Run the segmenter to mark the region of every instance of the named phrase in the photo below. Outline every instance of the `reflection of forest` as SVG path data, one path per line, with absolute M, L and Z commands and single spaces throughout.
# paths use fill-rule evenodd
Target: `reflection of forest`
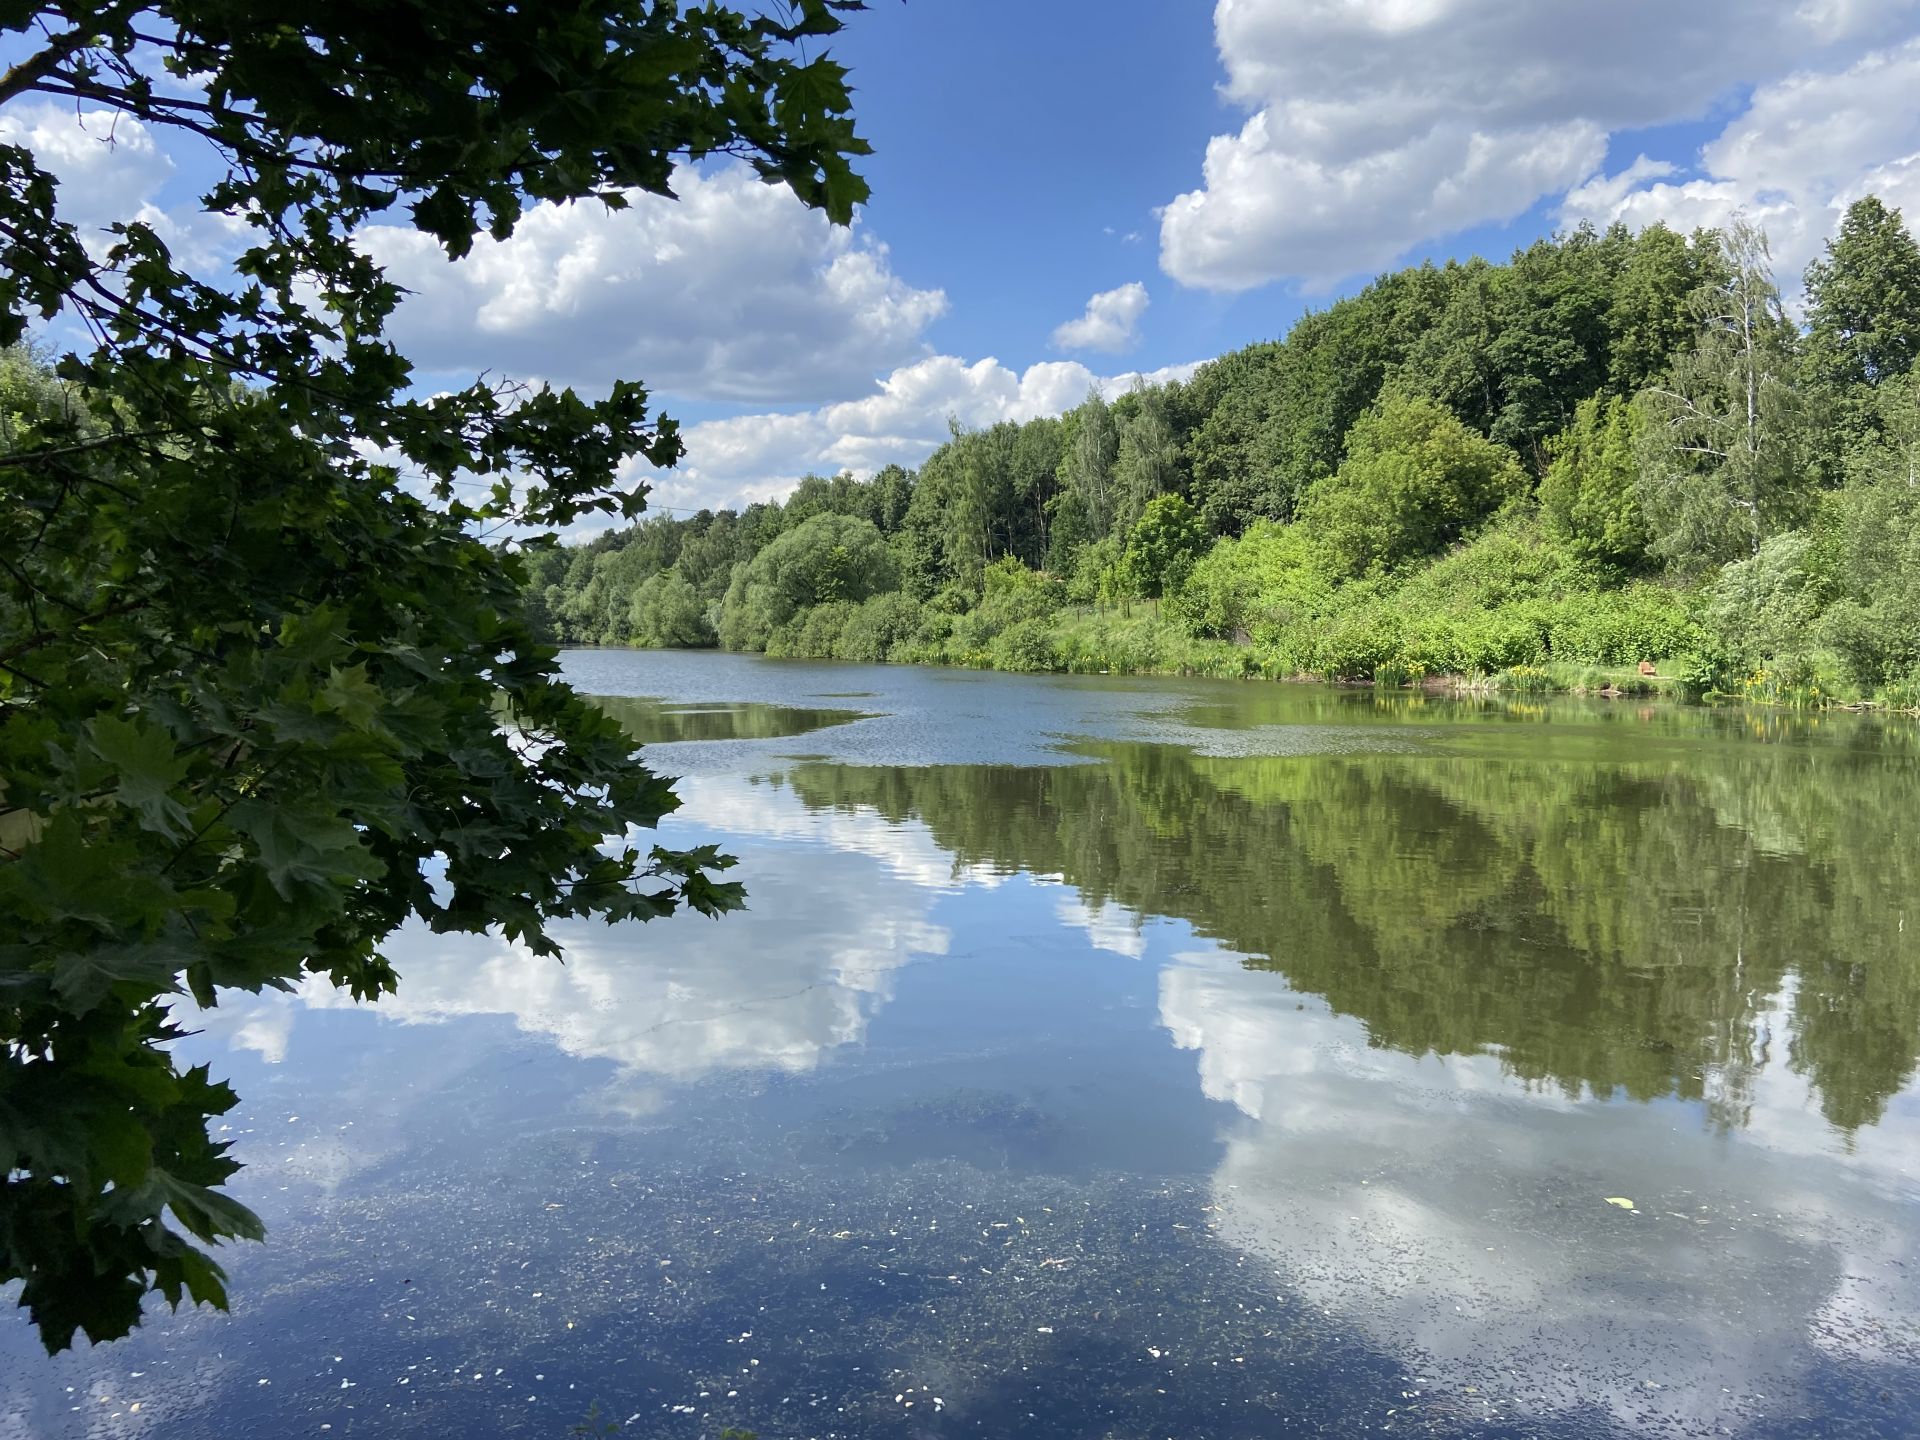
M 1720 1124 L 1744 1124 L 1744 1096 L 1759 1066 L 1783 1058 L 1811 1081 L 1828 1120 L 1847 1129 L 1873 1122 L 1914 1069 L 1920 1038 L 1920 779 L 1906 757 L 1788 747 L 1693 747 L 1682 766 L 1415 758 L 1212 759 L 1167 746 L 1115 743 L 1093 751 L 1105 763 L 1051 768 L 801 769 L 790 778 L 812 807 L 872 807 L 893 821 L 917 816 L 960 861 L 1062 875 L 1089 899 L 1179 918 L 1364 1022 L 1374 1043 L 1413 1053 L 1494 1051 L 1515 1076 L 1568 1089 L 1708 1100 Z M 1769 1035 L 1763 1016 L 1785 1004 L 1792 1016 L 1787 1036 Z
M 863 718 L 864 712 L 847 709 L 809 708 L 746 702 L 696 705 L 633 697 L 595 696 L 595 703 L 615 717 L 636 741 L 646 744 L 686 741 L 787 738 Z

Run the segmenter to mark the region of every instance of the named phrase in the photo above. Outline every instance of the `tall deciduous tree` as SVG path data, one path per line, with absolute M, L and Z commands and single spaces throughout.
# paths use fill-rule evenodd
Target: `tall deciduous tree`
M 1487 343 L 1487 358 L 1498 371 L 1502 404 L 1488 431 L 1493 439 L 1515 448 L 1538 470 L 1545 467 L 1544 441 L 1565 426 L 1577 402 L 1605 382 L 1608 353 L 1607 312 L 1619 262 L 1631 243 L 1622 232 L 1602 237 L 1585 225 L 1570 234 L 1538 242 L 1515 255 L 1500 291 L 1498 333 Z
M 1149 501 L 1128 536 L 1123 560 L 1134 588 L 1146 598 L 1157 598 L 1178 588 L 1207 544 L 1207 529 L 1187 501 L 1177 494 L 1162 494 Z
M 1167 413 L 1166 399 L 1158 388 L 1143 388 L 1133 396 L 1133 409 L 1120 426 L 1114 470 L 1116 496 L 1115 527 L 1119 533 L 1128 533 L 1156 497 L 1177 490 L 1180 447 Z
M 1616 396 L 1595 396 L 1581 402 L 1568 429 L 1548 444 L 1552 459 L 1539 487 L 1540 508 L 1550 532 L 1581 557 L 1624 568 L 1643 563 L 1648 539 L 1638 497 L 1638 460 L 1635 439 L 1641 420 L 1633 404 Z
M 1119 447 L 1119 432 L 1111 411 L 1096 389 L 1070 417 L 1071 433 L 1061 465 L 1062 484 L 1075 501 L 1084 520 L 1087 541 L 1098 540 L 1111 534 L 1117 512 L 1114 473 Z
M 523 604 L 524 564 L 477 537 L 484 528 L 540 529 L 644 503 L 616 479 L 627 458 L 672 464 L 681 441 L 636 384 L 616 383 L 604 399 L 482 384 L 427 399 L 384 331 L 401 294 L 351 239 L 363 221 L 400 215 L 457 257 L 482 233 L 504 238 L 533 201 L 596 201 L 618 209 L 634 191 L 668 195 L 677 163 L 733 154 L 841 222 L 864 197 L 843 69 L 819 50 L 853 0 L 792 0 L 771 16 L 663 0 L 421 0 L 378 6 L 244 0 L 108 0 L 97 5 L 9 5 L 0 106 L 36 98 L 197 138 L 226 162 L 202 202 L 247 235 L 230 268 L 194 274 L 155 226 L 131 215 L 104 237 L 82 236 L 61 212 L 59 182 L 21 145 L 0 146 L 0 345 L 55 317 L 79 340 L 49 375 L 12 366 L 0 460 L 0 961 L 0 1282 L 14 1281 L 48 1348 L 126 1333 L 148 1292 L 221 1304 L 222 1272 L 199 1246 L 261 1229 L 221 1188 L 238 1164 L 206 1129 L 235 1099 L 204 1070 L 175 1067 L 166 1000 L 325 976 L 363 996 L 394 987 L 382 942 L 409 919 L 442 931 L 497 930 L 549 956 L 556 917 L 647 918 L 686 903 L 711 913 L 738 902 L 712 849 L 671 853 L 640 838 L 676 801 L 613 721 L 565 687 Z M 428 504 L 369 454 L 394 456 L 433 493 Z
M 1910 372 L 1920 354 L 1920 249 L 1897 211 L 1871 195 L 1849 206 L 1839 230 L 1806 272 L 1808 330 L 1804 358 L 1804 378 L 1830 395 L 1850 440 L 1875 427 L 1875 411 L 1868 394 L 1876 386 Z
M 1722 251 L 1717 233 L 1703 230 L 1689 239 L 1657 223 L 1640 232 L 1613 289 L 1608 318 L 1611 340 L 1607 379 L 1614 392 L 1627 397 L 1663 378 L 1673 357 L 1690 348 L 1696 336 L 1697 310 L 1693 302 L 1701 286 L 1717 275 Z
M 1762 539 L 1800 515 L 1811 485 L 1805 408 L 1794 377 L 1796 332 L 1784 314 L 1764 234 L 1746 218 L 1738 217 L 1721 233 L 1722 274 L 1700 289 L 1695 302 L 1700 337 L 1695 347 L 1672 361 L 1669 381 L 1643 393 L 1649 423 L 1642 430 L 1641 503 L 1652 536 L 1651 551 L 1678 568 L 1693 568 L 1758 551 Z

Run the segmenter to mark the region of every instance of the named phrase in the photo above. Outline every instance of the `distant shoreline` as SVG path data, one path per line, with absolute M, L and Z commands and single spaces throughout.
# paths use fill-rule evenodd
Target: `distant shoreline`
M 1120 678 L 1206 679 L 1434 695 L 1452 698 L 1558 696 L 1611 700 L 1650 700 L 1706 708 L 1738 707 L 1773 710 L 1869 714 L 1920 718 L 1920 707 L 1902 707 L 1887 702 L 1824 696 L 1806 702 L 1716 691 L 1694 692 L 1671 674 L 1553 662 L 1494 673 L 1435 672 L 1395 682 L 1304 673 L 1266 674 L 1253 667 L 1234 671 L 1197 665 L 1092 669 L 1056 668 L 1009 669 L 983 655 L 981 663 L 926 659 L 872 660 L 734 650 L 713 646 L 651 646 L 629 643 L 567 642 L 556 647 L 562 650 L 626 651 L 650 653 L 736 655 L 777 662 L 889 666 L 1009 674 L 1099 676 Z M 1225 649 L 1250 654 L 1251 647 L 1216 641 Z

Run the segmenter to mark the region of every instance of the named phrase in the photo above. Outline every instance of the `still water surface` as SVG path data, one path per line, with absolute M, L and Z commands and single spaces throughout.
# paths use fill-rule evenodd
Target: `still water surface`
M 631 1436 L 1035 1437 L 1913 1435 L 1920 1432 L 1920 752 L 1911 726 L 1600 703 L 1474 704 L 1286 686 L 1042 678 L 586 650 L 566 660 L 682 783 L 669 843 L 721 842 L 740 858 L 752 909 L 727 919 L 571 928 L 565 967 L 492 942 L 403 935 L 400 995 L 369 1008 L 314 983 L 293 996 L 233 997 L 185 1047 L 237 1086 L 238 1191 L 268 1219 L 270 1242 L 232 1255 L 234 1314 L 159 1316 L 131 1340 L 46 1363 L 16 1320 L 0 1342 L 0 1436 L 565 1436 L 592 1411 Z

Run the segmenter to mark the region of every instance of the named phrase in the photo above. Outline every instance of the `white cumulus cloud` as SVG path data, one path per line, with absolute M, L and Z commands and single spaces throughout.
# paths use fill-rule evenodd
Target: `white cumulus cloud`
M 1739 209 L 1767 230 L 1784 290 L 1792 293 L 1807 262 L 1816 257 L 1847 205 L 1869 192 L 1902 209 L 1911 223 L 1920 217 L 1920 114 L 1910 98 L 1920 91 L 1920 39 L 1868 55 L 1839 71 L 1800 71 L 1755 91 L 1747 108 L 1701 150 L 1698 176 L 1681 179 L 1673 166 L 1641 158 L 1616 174 L 1598 176 L 1569 193 L 1563 209 L 1568 220 L 1623 221 L 1637 228 L 1658 221 L 1680 230 L 1722 223 Z
M 1235 291 L 1285 277 L 1318 284 L 1384 266 L 1418 242 L 1486 223 L 1504 222 L 1590 178 L 1602 165 L 1611 135 L 1700 116 L 1742 87 L 1769 84 L 1810 63 L 1836 70 L 1912 33 L 1916 0 L 1817 0 L 1797 6 L 1755 6 L 1720 0 L 1680 6 L 1636 0 L 1604 6 L 1541 5 L 1535 0 L 1218 0 L 1213 21 L 1229 99 L 1248 113 L 1239 129 L 1208 142 L 1200 187 L 1174 198 L 1161 212 L 1161 266 L 1184 284 Z
M 358 234 L 363 247 L 410 293 L 391 329 L 404 351 L 428 372 L 466 372 L 480 355 L 495 370 L 593 388 L 627 377 L 682 400 L 799 403 L 838 399 L 870 387 L 874 376 L 924 353 L 923 331 L 947 308 L 942 290 L 915 288 L 893 273 L 887 247 L 805 208 L 786 186 L 767 186 L 742 164 L 709 172 L 683 167 L 673 179 L 678 200 L 636 193 L 619 212 L 592 202 L 535 206 L 505 242 L 481 238 L 469 256 L 449 263 L 433 240 L 406 226 L 372 226 Z
M 1136 281 L 1091 296 L 1082 316 L 1061 324 L 1052 333 L 1052 344 L 1059 349 L 1089 349 L 1112 353 L 1119 353 L 1135 348 L 1140 341 L 1139 322 L 1150 302 L 1145 285 Z
M 1229 1249 L 1269 1263 L 1287 1293 L 1366 1332 L 1381 1350 L 1458 1395 L 1496 1386 L 1511 1420 L 1609 1414 L 1633 1434 L 1717 1430 L 1740 1395 L 1764 1389 L 1774 1406 L 1797 1404 L 1821 1381 L 1813 1363 L 1838 1334 L 1848 1354 L 1879 1351 L 1878 1336 L 1911 1334 L 1917 1317 L 1911 1289 L 1885 1283 L 1885 1256 L 1901 1245 L 1906 1158 L 1898 1134 L 1870 1135 L 1845 1153 L 1819 1118 L 1805 1079 L 1777 1061 L 1757 1077 L 1747 1131 L 1711 1148 L 1669 1144 L 1675 1116 L 1517 1079 L 1494 1053 L 1413 1056 L 1373 1043 L 1364 1024 L 1224 952 L 1194 950 L 1161 971 L 1160 1019 L 1178 1047 L 1195 1052 L 1202 1092 L 1236 1109 L 1212 1183 L 1210 1220 Z M 1716 1226 L 1734 1232 L 1753 1269 L 1778 1280 L 1765 1307 L 1745 1306 L 1742 1267 L 1705 1260 Z M 1636 1199 L 1645 1215 L 1608 1213 L 1611 1193 Z M 1765 1016 L 1761 1030 L 1785 1034 L 1790 1018 L 1784 1009 Z M 1807 1183 L 1809 1153 L 1820 1155 L 1821 1184 Z
M 935 895 L 914 867 L 895 864 L 889 849 L 900 832 L 876 815 L 834 816 L 830 825 L 813 824 L 795 797 L 737 780 L 708 779 L 691 798 L 704 819 L 750 821 L 733 835 L 754 878 L 755 906 L 720 928 L 687 913 L 647 927 L 570 922 L 557 928 L 567 953 L 565 965 L 495 937 L 434 936 L 410 926 L 392 941 L 391 954 L 405 978 L 399 992 L 367 1007 L 318 976 L 303 981 L 290 993 L 265 995 L 192 1015 L 192 1026 L 279 1064 L 301 1041 L 303 1011 L 361 1009 L 402 1025 L 444 1024 L 475 1016 L 503 1016 L 572 1057 L 612 1061 L 626 1073 L 689 1079 L 721 1070 L 812 1071 L 838 1047 L 860 1043 L 873 1016 L 891 999 L 896 972 L 918 958 L 946 953 L 950 934 L 928 917 Z M 952 875 L 950 861 L 936 872 L 941 881 Z
M 50 100 L 31 100 L 14 106 L 0 116 L 0 144 L 21 146 L 31 151 L 40 166 L 56 177 L 58 216 L 78 227 L 87 242 L 99 240 L 105 227 L 117 221 L 154 220 L 160 215 L 152 200 L 174 171 L 173 161 L 158 146 L 151 131 L 135 118 L 104 109 L 81 110 Z
M 190 206 L 169 207 L 163 193 L 179 169 L 161 142 L 161 133 L 135 118 L 109 109 L 80 107 L 51 100 L 31 99 L 14 103 L 0 118 L 0 144 L 26 147 L 41 167 L 56 178 L 56 216 L 76 227 L 84 245 L 99 256 L 113 243 L 107 227 L 115 223 L 142 223 L 152 228 L 183 263 L 196 267 L 216 266 L 231 254 L 249 233 L 244 223 L 231 216 L 211 215 Z

